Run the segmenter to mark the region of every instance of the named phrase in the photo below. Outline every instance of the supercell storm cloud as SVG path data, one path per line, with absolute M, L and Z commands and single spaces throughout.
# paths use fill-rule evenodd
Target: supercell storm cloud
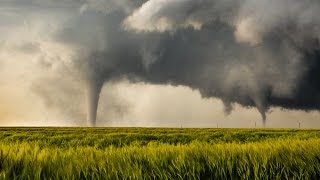
M 320 110 L 320 1 L 316 0 L 170 0 L 135 0 L 58 0 L 2 1 L 2 16 L 11 17 L 13 21 L 1 22 L 2 26 L 20 27 L 20 32 L 1 31 L 0 48 L 37 55 L 31 65 L 39 74 L 27 79 L 33 84 L 33 89 L 44 99 L 50 99 L 50 93 L 41 89 L 47 81 L 54 83 L 57 91 L 63 91 L 66 86 L 73 86 L 69 90 L 71 95 L 78 88 L 85 87 L 87 94 L 87 117 L 89 125 L 95 125 L 96 115 L 100 92 L 104 83 L 127 80 L 133 83 L 139 82 L 177 86 L 182 85 L 199 91 L 204 98 L 218 98 L 223 101 L 226 113 L 231 113 L 234 104 L 239 104 L 245 107 L 256 107 L 265 122 L 266 114 L 271 107 L 280 107 L 285 109 L 312 110 Z M 61 83 L 52 79 L 71 78 L 73 83 Z M 23 19 L 12 16 L 14 11 L 24 15 Z M 11 63 L 1 58 L 1 67 Z M 46 72 L 47 76 L 42 76 L 41 71 Z M 18 35 L 25 33 L 22 39 Z

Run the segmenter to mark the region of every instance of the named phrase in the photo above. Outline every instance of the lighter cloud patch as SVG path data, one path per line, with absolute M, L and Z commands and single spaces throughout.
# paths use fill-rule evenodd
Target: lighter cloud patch
M 236 25 L 235 37 L 238 42 L 243 43 L 248 43 L 251 45 L 256 45 L 260 43 L 261 41 L 261 34 L 258 29 L 260 27 L 256 25 L 258 24 L 256 23 L 255 23 L 253 18 L 248 17 L 239 21 Z

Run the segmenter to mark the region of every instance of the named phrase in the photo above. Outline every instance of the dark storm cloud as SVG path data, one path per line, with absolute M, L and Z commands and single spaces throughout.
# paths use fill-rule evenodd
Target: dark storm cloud
M 190 0 L 151 0 L 147 1 L 111 0 L 89 0 L 85 2 L 79 1 L 58 1 L 76 3 L 79 8 L 79 13 L 63 23 L 54 34 L 54 40 L 69 47 L 75 48 L 77 53 L 72 59 L 73 66 L 78 72 L 75 76 L 81 76 L 87 86 L 88 98 L 88 119 L 91 125 L 95 125 L 96 113 L 100 91 L 104 82 L 117 81 L 126 79 L 132 82 L 143 82 L 155 84 L 183 85 L 199 91 L 204 98 L 218 98 L 224 101 L 226 113 L 231 112 L 234 102 L 246 107 L 257 107 L 264 120 L 270 107 L 277 106 L 288 109 L 315 110 L 320 110 L 320 46 L 319 42 L 320 32 L 320 2 L 315 0 L 300 1 L 296 0 L 263 0 L 259 1 L 251 0 L 232 1 Z M 53 6 L 52 0 L 47 2 Z
M 183 85 L 199 90 L 204 97 L 217 97 L 223 100 L 227 112 L 231 110 L 233 102 L 249 107 L 256 107 L 265 119 L 265 114 L 271 106 L 279 106 L 285 108 L 309 110 L 314 109 L 319 109 L 319 19 L 316 11 L 320 9 L 318 1 L 277 1 L 267 2 L 243 1 L 242 4 L 229 1 L 196 1 L 186 0 L 174 1 L 152 0 L 143 4 L 127 17 L 123 16 L 105 18 L 106 22 L 114 21 L 117 28 L 115 32 L 108 31 L 113 38 L 110 42 L 111 47 L 100 53 L 87 62 L 96 62 L 91 65 L 98 82 L 104 82 L 114 78 L 125 77 L 134 81 L 142 81 L 159 84 Z M 120 24 L 126 30 L 120 29 Z

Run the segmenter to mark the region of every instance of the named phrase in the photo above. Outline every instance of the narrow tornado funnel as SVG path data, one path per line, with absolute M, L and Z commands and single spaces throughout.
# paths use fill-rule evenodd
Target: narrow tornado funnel
M 266 126 L 266 118 L 267 120 L 266 114 L 267 108 L 268 110 L 267 103 L 267 99 L 265 95 L 263 94 L 265 93 L 258 93 L 259 96 L 253 96 L 255 97 L 251 99 L 254 101 L 254 102 L 257 109 L 261 115 L 263 124 L 264 129 Z
M 96 126 L 96 121 L 97 111 L 99 100 L 99 98 L 101 90 L 103 83 L 97 82 L 90 82 L 87 87 L 87 125 L 92 127 Z

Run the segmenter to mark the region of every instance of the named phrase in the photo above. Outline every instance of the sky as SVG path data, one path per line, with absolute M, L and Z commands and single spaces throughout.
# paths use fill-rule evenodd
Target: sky
M 184 127 L 251 127 L 295 127 L 316 128 L 320 127 L 320 15 L 320 2 L 313 0 L 300 1 L 296 0 L 215 0 L 148 0 L 0 0 L 0 126 L 95 126 Z

